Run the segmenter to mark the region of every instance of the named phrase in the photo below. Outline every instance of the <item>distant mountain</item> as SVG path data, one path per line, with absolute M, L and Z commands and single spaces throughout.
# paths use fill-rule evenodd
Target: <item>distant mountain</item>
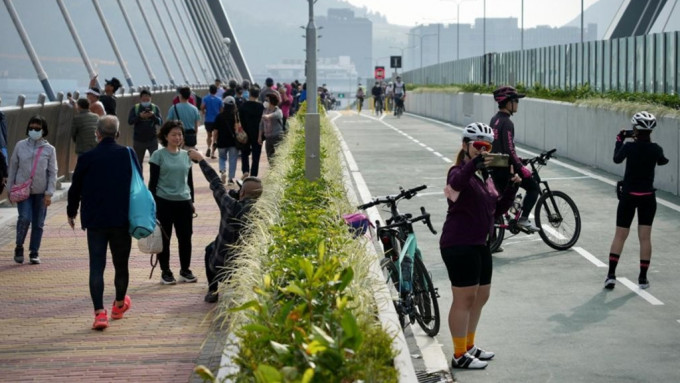
M 603 39 L 606 32 L 624 0 L 600 0 L 584 10 L 584 24 L 594 23 L 597 24 L 597 39 L 599 40 Z M 564 26 L 580 27 L 581 19 L 580 13 L 578 16 Z

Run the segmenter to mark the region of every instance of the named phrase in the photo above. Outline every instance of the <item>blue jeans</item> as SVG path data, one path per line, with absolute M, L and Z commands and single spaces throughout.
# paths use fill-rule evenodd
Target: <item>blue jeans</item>
M 16 246 L 23 246 L 30 226 L 31 228 L 31 235 L 29 248 L 30 254 L 37 254 L 39 250 L 43 233 L 43 228 L 46 215 L 46 207 L 44 203 L 44 194 L 31 194 L 27 200 L 21 202 L 17 204 L 18 212 L 18 217 L 16 233 Z
M 91 298 L 94 306 L 94 311 L 99 310 L 104 308 L 103 302 L 104 286 L 104 272 L 106 264 L 107 246 L 111 248 L 112 260 L 115 271 L 114 281 L 116 301 L 123 301 L 127 291 L 129 280 L 129 271 L 128 264 L 131 248 L 131 238 L 127 227 L 115 227 L 113 228 L 87 229 L 87 236 L 90 264 L 89 285 Z
M 227 159 L 229 164 L 228 177 L 229 179 L 233 179 L 235 176 L 238 156 L 240 151 L 235 147 L 229 147 L 225 148 L 218 148 L 219 152 L 219 169 L 221 173 L 225 171 Z

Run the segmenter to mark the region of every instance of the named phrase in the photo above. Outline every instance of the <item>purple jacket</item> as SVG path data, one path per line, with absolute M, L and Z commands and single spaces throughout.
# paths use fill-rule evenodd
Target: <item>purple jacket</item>
M 454 166 L 450 169 L 447 182 L 453 189 L 460 192 L 455 203 L 447 199 L 448 207 L 447 216 L 443 226 L 440 241 L 440 248 L 445 248 L 456 245 L 486 245 L 488 235 L 492 232 L 495 217 L 507 211 L 513 202 L 518 187 L 511 182 L 501 197 L 496 190 L 490 176 L 484 180 L 480 174 L 475 171 L 475 166 L 471 160 L 466 163 L 461 166 Z

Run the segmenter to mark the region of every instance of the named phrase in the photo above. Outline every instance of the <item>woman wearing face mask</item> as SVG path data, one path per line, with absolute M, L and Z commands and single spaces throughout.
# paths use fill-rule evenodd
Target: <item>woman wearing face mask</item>
M 453 368 L 480 369 L 487 367 L 487 361 L 493 358 L 495 354 L 477 347 L 475 340 L 475 335 L 482 309 L 489 297 L 492 272 L 492 260 L 488 242 L 489 237 L 493 230 L 495 216 L 506 211 L 512 203 L 517 190 L 517 183 L 522 180 L 514 173 L 507 188 L 501 195 L 496 190 L 487 170 L 492 158 L 484 155 L 491 150 L 494 134 L 490 127 L 483 123 L 476 122 L 469 125 L 464 129 L 462 145 L 455 164 L 449 170 L 445 192 L 447 197 L 448 209 L 440 240 L 440 252 L 447 269 L 452 286 L 453 301 L 448 318 L 449 326 L 454 346 Z
M 29 119 L 26 130 L 27 138 L 18 142 L 15 147 L 10 159 L 7 185 L 10 189 L 13 185 L 20 185 L 30 179 L 34 166 L 35 169 L 30 188 L 30 196 L 17 204 L 18 214 L 16 237 L 16 245 L 14 259 L 16 263 L 24 263 L 24 243 L 30 226 L 31 234 L 29 248 L 30 264 L 41 264 L 39 253 L 47 207 L 51 205 L 51 199 L 56 187 L 57 171 L 56 150 L 45 138 L 48 134 L 48 127 L 46 119 L 38 114 Z
M 281 110 L 278 106 L 279 102 L 279 97 L 275 94 L 271 93 L 266 95 L 266 100 L 264 103 L 265 109 L 262 116 L 260 125 L 258 142 L 261 146 L 263 141 L 266 141 L 265 146 L 268 161 L 271 166 L 275 153 L 275 149 L 283 137 L 284 128 L 283 125 L 283 114 Z

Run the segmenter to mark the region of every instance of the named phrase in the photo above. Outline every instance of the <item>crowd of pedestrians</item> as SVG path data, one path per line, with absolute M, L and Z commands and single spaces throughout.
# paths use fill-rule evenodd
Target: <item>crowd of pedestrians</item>
M 179 87 L 173 104 L 165 112 L 152 102 L 152 92 L 143 88 L 137 101 L 128 112 L 127 123 L 134 139 L 131 149 L 117 143 L 122 128 L 116 115 L 117 101 L 115 94 L 122 85 L 116 77 L 105 80 L 104 91 L 100 90 L 95 75 L 83 97 L 68 99 L 73 109 L 70 136 L 78 158 L 68 194 L 67 223 L 75 229 L 77 216 L 80 212 L 80 228 L 86 231 L 89 256 L 89 287 L 94 310 L 93 329 L 103 330 L 109 326 L 109 319 L 121 319 L 133 303 L 127 293 L 129 281 L 128 265 L 132 240 L 129 228 L 130 189 L 134 171 L 142 172 L 142 163 L 149 152 L 149 171 L 148 188 L 156 204 L 156 218 L 162 233 L 162 250 L 157 256 L 161 271 L 161 283 L 165 285 L 198 281 L 191 268 L 193 220 L 196 216 L 192 164 L 196 162 L 208 181 L 221 214 L 220 226 L 215 228 L 216 239 L 206 247 L 205 273 L 209 288 L 204 301 L 216 303 L 218 283 L 229 277 L 227 270 L 236 253 L 233 245 L 237 243 L 252 205 L 262 193 L 262 183 L 258 177 L 262 146 L 266 148 L 267 158 L 271 165 L 287 129 L 287 121 L 299 109 L 305 86 L 296 82 L 278 84 L 268 77 L 264 88 L 246 81 L 230 80 L 225 87 L 218 78 L 203 98 L 186 86 Z M 15 201 L 18 211 L 14 262 L 24 264 L 24 242 L 30 231 L 28 255 L 31 264 L 41 264 L 39 253 L 46 213 L 56 188 L 57 176 L 56 149 L 47 141 L 48 121 L 38 114 L 30 118 L 26 127 L 26 138 L 17 143 L 10 154 L 7 150 L 7 130 L 3 113 L 0 139 L 0 187 L 9 189 L 24 184 L 28 185 L 25 199 Z M 104 306 L 104 271 L 107 261 L 107 249 L 110 249 L 114 270 L 115 298 L 109 311 Z M 179 272 L 176 279 L 171 267 L 170 243 L 173 232 L 178 242 Z M 202 125 L 207 130 L 205 156 L 197 150 L 196 136 Z M 219 176 L 205 159 L 218 157 Z M 241 182 L 237 185 L 236 171 L 241 158 Z M 248 135 L 246 139 L 237 140 L 237 133 Z

